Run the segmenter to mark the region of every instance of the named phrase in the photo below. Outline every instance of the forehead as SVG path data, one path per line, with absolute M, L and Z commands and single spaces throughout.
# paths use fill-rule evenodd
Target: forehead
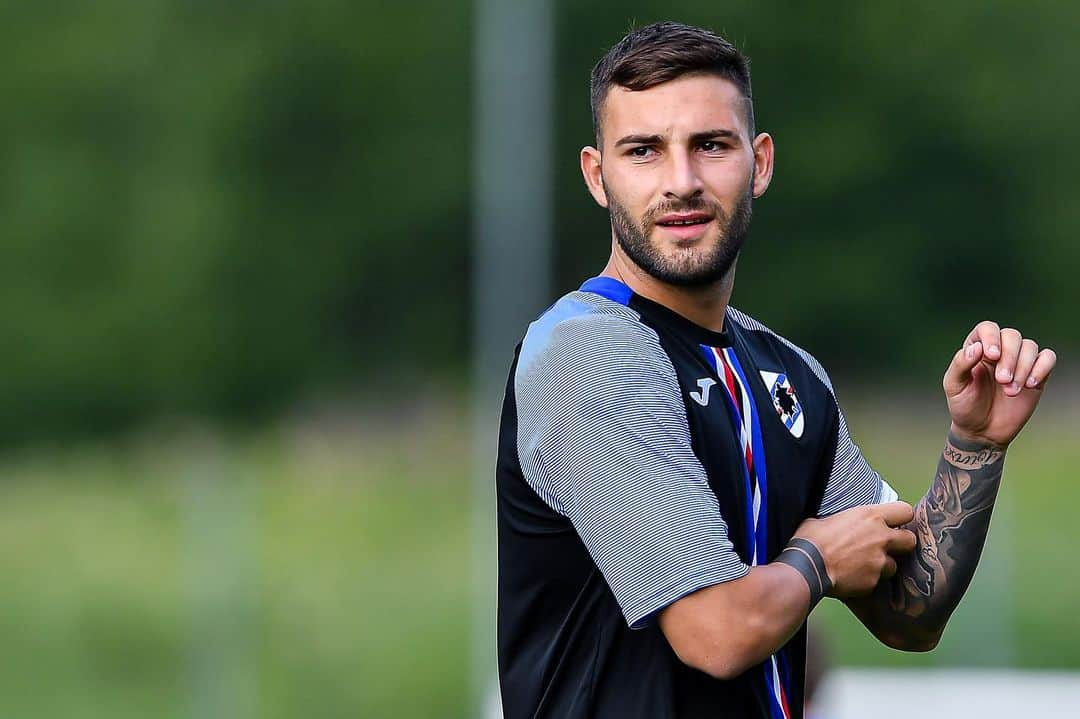
M 674 139 L 705 130 L 729 129 L 747 138 L 749 130 L 746 123 L 745 100 L 736 86 L 727 79 L 713 75 L 686 75 L 644 90 L 634 91 L 621 86 L 612 86 L 605 99 L 602 109 L 603 136 L 605 144 L 611 143 L 628 134 L 658 135 Z

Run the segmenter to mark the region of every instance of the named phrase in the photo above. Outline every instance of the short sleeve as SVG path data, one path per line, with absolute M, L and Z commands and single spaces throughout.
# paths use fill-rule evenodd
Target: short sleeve
M 823 517 L 857 506 L 896 501 L 898 496 L 891 486 L 873 469 L 851 437 L 843 412 L 837 407 L 838 418 L 836 436 L 829 476 L 827 477 L 823 497 L 816 516 Z
M 518 451 L 525 480 L 551 508 L 569 519 L 615 596 L 631 629 L 648 625 L 658 611 L 694 590 L 744 576 L 749 570 L 734 551 L 716 496 L 708 485 L 706 473 L 691 448 L 690 433 L 675 371 L 654 331 L 628 317 L 588 313 L 546 325 L 534 323 L 523 342 L 515 378 L 515 392 L 518 409 Z

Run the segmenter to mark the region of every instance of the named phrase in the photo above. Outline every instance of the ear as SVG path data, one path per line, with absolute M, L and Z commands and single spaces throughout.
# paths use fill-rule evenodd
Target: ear
M 774 161 L 774 144 L 770 135 L 766 133 L 761 133 L 753 140 L 753 148 L 755 168 L 755 173 L 752 191 L 754 199 L 762 196 L 769 187 L 773 173 Z
M 581 149 L 580 159 L 581 172 L 586 185 L 594 199 L 601 207 L 608 208 L 608 202 L 602 179 L 602 157 L 599 150 L 591 146 L 587 146 Z

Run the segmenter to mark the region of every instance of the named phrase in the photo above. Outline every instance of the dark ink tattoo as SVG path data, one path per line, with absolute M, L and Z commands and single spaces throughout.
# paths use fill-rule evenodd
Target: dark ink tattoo
M 1002 450 L 995 447 L 983 447 L 967 450 L 947 443 L 943 452 L 943 457 L 954 466 L 961 469 L 976 468 L 995 463 L 1002 456 Z
M 915 631 L 903 633 L 924 637 L 937 636 L 969 585 L 983 548 L 1003 470 L 1004 451 L 997 447 L 971 444 L 949 434 L 931 489 L 915 508 L 915 519 L 906 526 L 916 535 L 917 545 L 914 552 L 898 559 L 898 572 L 888 584 L 888 605 L 893 617 L 879 616 L 898 630 L 902 624 Z
M 812 608 L 832 589 L 832 582 L 826 571 L 825 562 L 818 547 L 810 541 L 803 538 L 795 537 L 788 544 L 775 561 L 786 564 L 794 568 L 801 573 L 811 591 L 810 606 Z

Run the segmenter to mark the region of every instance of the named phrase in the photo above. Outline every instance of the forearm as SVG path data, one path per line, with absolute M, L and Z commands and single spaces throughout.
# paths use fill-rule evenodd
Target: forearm
M 965 592 L 973 576 L 983 548 L 1001 479 L 1004 462 L 1004 449 L 962 440 L 950 432 L 931 487 L 915 508 L 915 519 L 905 527 L 916 535 L 917 545 L 914 552 L 898 559 L 898 571 L 892 579 L 881 583 L 870 597 L 848 602 L 852 609 L 874 634 L 886 644 L 902 649 L 925 650 L 935 647 L 948 619 Z
M 768 565 L 756 566 L 745 577 L 706 588 L 687 596 L 660 614 L 660 626 L 682 662 L 718 678 L 731 679 L 764 660 L 790 639 L 806 619 L 811 607 L 811 594 L 807 582 L 798 571 L 782 563 L 775 562 Z

